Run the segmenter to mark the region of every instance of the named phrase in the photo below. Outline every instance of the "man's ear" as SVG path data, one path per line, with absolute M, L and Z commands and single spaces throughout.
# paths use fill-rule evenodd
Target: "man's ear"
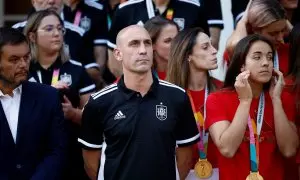
M 36 34 L 32 32 L 30 32 L 29 35 L 29 41 L 33 42 L 34 44 L 36 41 Z
M 122 54 L 119 49 L 117 49 L 117 48 L 113 50 L 113 54 L 116 60 L 118 61 L 122 61 Z

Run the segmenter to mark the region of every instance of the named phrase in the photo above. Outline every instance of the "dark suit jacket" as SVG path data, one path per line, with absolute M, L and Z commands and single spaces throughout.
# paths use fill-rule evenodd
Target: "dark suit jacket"
M 66 138 L 63 124 L 64 122 L 63 114 L 57 91 L 52 87 L 36 83 L 24 82 L 22 86 L 21 100 L 19 114 L 16 143 L 15 144 L 1 103 L 0 104 L 0 180 L 14 180 L 16 179 L 25 180 L 29 179 L 34 180 L 53 180 L 59 179 L 64 165 L 65 157 Z

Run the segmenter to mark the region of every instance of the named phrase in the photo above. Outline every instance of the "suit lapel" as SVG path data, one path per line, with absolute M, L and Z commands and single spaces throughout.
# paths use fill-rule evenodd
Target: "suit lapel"
M 22 92 L 20 105 L 18 123 L 17 135 L 16 144 L 18 145 L 22 137 L 26 136 L 26 131 L 30 125 L 32 118 L 32 112 L 33 112 L 36 100 L 35 96 L 33 92 L 31 92 L 30 85 L 30 84 L 26 82 L 27 83 L 23 83 L 22 88 Z

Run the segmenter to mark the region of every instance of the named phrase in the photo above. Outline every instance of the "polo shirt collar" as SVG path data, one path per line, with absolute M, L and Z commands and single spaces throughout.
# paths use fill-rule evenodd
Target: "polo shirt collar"
M 122 75 L 122 76 L 118 82 L 118 90 L 119 88 L 121 92 L 125 95 L 126 99 L 129 99 L 138 93 L 138 92 L 135 91 L 127 88 L 124 82 L 124 75 Z M 153 82 L 149 90 L 146 95 L 148 96 L 149 95 L 155 95 L 153 96 L 157 95 L 158 91 L 159 82 L 158 78 L 153 74 L 155 73 L 152 73 Z
M 160 15 L 166 18 L 167 11 L 170 9 L 173 9 L 174 12 L 174 4 L 175 2 L 174 1 L 176 0 L 170 0 L 168 4 L 167 3 L 167 7 L 165 11 L 161 14 L 159 12 L 157 8 L 156 7 L 155 2 L 154 4 L 153 0 L 151 0 L 152 2 L 155 13 L 155 15 Z
M 48 68 L 46 69 L 48 70 L 57 69 L 61 68 L 62 64 L 61 60 L 59 59 L 61 58 L 57 58 L 57 60 Z M 31 65 L 32 70 L 38 71 L 39 70 L 45 70 L 40 64 L 38 61 L 33 61 L 33 63 Z

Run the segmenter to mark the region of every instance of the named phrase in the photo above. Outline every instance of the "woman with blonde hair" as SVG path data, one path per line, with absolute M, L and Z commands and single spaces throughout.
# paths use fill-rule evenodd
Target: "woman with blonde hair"
M 171 44 L 170 56 L 168 64 L 167 81 L 186 89 L 188 94 L 201 137 L 201 140 L 194 149 L 194 161 L 192 167 L 196 170 L 191 172 L 188 179 L 202 178 L 207 178 L 213 176 L 213 179 L 216 179 L 218 175 L 217 170 L 212 168 L 217 168 L 216 155 L 215 147 L 208 138 L 208 134 L 204 132 L 205 106 L 206 99 L 209 93 L 215 90 L 218 86 L 222 86 L 220 82 L 209 76 L 209 71 L 218 68 L 216 55 L 217 51 L 212 45 L 210 38 L 205 34 L 201 28 L 194 28 L 192 29 L 188 29 L 181 32 L 175 37 Z M 205 168 L 201 170 L 201 168 L 204 163 Z M 207 142 L 209 147 L 207 152 Z
M 284 44 L 284 38 L 285 34 L 291 30 L 292 26 L 287 19 L 286 13 L 284 9 L 278 0 L 250 0 L 248 4 L 247 8 L 241 20 L 239 21 L 235 30 L 227 41 L 226 50 L 225 54 L 229 56 L 225 56 L 226 60 L 230 62 L 230 58 L 232 55 L 237 43 L 243 38 L 251 34 L 259 34 L 269 39 L 273 44 L 276 48 L 274 67 L 278 69 L 286 75 L 288 68 L 288 44 Z
M 82 109 L 91 94 L 95 90 L 95 86 L 85 70 L 79 62 L 70 59 L 65 50 L 63 39 L 65 30 L 61 18 L 55 11 L 49 10 L 42 10 L 31 15 L 28 20 L 24 32 L 29 41 L 31 50 L 32 62 L 30 66 L 30 81 L 33 81 L 53 86 L 54 88 L 58 89 L 64 113 L 66 127 L 69 137 L 69 146 L 67 170 L 65 174 L 65 179 L 81 179 L 85 177 L 81 153 L 81 149 L 77 144 L 77 140 L 81 119 Z

